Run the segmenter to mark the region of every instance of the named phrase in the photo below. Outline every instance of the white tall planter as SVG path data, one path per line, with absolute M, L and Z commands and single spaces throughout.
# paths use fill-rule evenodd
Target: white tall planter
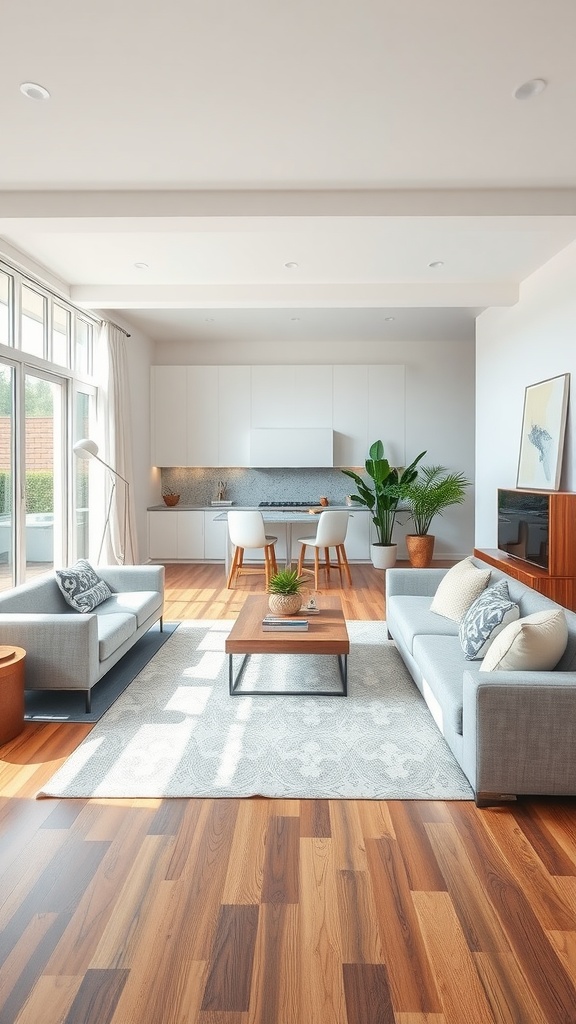
M 371 544 L 371 559 L 375 568 L 382 569 L 393 567 L 397 559 L 397 544 L 387 545 Z

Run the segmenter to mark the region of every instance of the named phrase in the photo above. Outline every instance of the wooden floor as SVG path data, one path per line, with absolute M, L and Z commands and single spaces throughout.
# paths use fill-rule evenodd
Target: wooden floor
M 88 725 L 27 724 L 22 735 L 0 750 L 0 1024 L 308 1024 L 574 1024 L 576 1020 L 576 800 L 524 800 L 513 806 L 478 810 L 472 802 L 421 802 L 238 800 L 34 800 L 35 793 L 89 731 Z M 261 588 L 260 579 L 243 577 L 240 590 L 226 591 L 222 566 L 168 566 L 166 618 L 234 618 L 247 593 Z M 354 565 L 353 588 L 341 591 L 347 618 L 384 618 L 381 571 Z

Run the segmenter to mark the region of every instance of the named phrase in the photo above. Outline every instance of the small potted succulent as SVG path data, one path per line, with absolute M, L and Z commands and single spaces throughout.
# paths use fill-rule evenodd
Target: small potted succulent
M 169 488 L 165 488 L 162 494 L 164 502 L 167 506 L 172 507 L 178 504 L 180 499 L 180 495 L 175 493 L 174 491 Z
M 308 581 L 295 570 L 284 569 L 279 571 L 271 577 L 268 584 L 269 602 L 269 609 L 272 614 L 280 616 L 296 614 L 302 605 L 302 589 Z

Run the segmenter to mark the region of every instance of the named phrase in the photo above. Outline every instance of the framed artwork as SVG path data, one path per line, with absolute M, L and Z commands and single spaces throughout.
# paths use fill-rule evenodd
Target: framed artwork
M 549 490 L 559 490 L 564 440 L 567 415 L 570 374 L 563 374 L 526 387 L 525 392 L 517 481 L 517 488 Z

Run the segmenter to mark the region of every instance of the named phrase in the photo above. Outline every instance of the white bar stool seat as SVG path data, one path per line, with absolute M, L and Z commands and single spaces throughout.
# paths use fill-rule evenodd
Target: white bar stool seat
M 262 513 L 254 510 L 234 510 L 228 512 L 227 518 L 230 541 L 235 547 L 233 558 L 227 582 L 227 588 L 232 589 L 241 573 L 247 574 L 265 572 L 266 584 L 266 589 L 272 575 L 278 572 L 276 558 L 275 547 L 278 537 L 266 535 Z M 243 563 L 245 549 L 264 549 L 264 567 L 254 566 L 246 567 Z
M 298 574 L 314 571 L 315 589 L 319 587 L 319 568 L 325 569 L 329 578 L 330 568 L 337 568 L 340 574 L 340 582 L 343 583 L 342 570 L 346 573 L 348 583 L 352 585 L 351 575 L 344 545 L 349 519 L 349 512 L 345 510 L 328 510 L 320 513 L 317 530 L 315 537 L 298 538 L 301 548 L 298 564 Z M 307 546 L 314 548 L 314 570 L 304 567 Z M 330 549 L 335 548 L 337 563 L 332 563 L 330 559 Z M 324 552 L 324 563 L 320 562 L 319 553 L 322 548 Z

